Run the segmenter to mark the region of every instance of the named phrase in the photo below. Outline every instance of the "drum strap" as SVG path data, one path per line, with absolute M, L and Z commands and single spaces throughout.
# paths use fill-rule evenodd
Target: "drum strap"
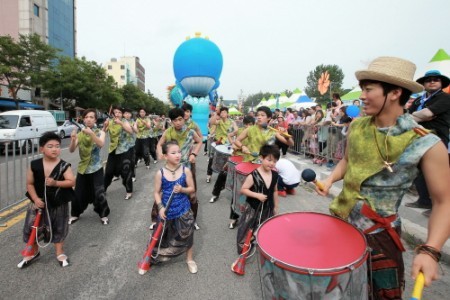
M 388 217 L 384 218 L 377 213 L 367 204 L 363 204 L 361 209 L 361 213 L 366 217 L 372 220 L 376 224 L 371 227 L 363 231 L 366 235 L 372 232 L 377 229 L 381 228 L 385 229 L 390 236 L 397 247 L 397 248 L 403 252 L 406 251 L 401 241 L 400 237 L 396 231 L 390 224 L 397 219 L 397 215 L 392 215 Z

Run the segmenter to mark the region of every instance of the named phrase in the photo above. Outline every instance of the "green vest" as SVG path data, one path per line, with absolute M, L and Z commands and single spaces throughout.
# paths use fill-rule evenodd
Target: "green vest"
M 275 138 L 276 132 L 268 129 L 263 129 L 257 125 L 253 125 L 249 127 L 248 126 L 247 137 L 244 145 L 255 155 L 248 154 L 244 154 L 244 158 L 243 161 L 246 162 L 252 161 L 258 158 L 261 147 L 266 144 L 274 144 L 276 137 Z
M 93 150 L 96 145 L 95 144 L 92 140 L 91 136 L 82 132 L 79 132 L 77 136 L 78 138 L 78 142 L 80 161 L 77 168 L 77 172 L 81 174 L 85 174 L 86 170 L 90 164 L 92 159 L 93 154 L 94 156 Z M 98 137 L 99 135 L 100 129 L 93 129 L 93 130 Z

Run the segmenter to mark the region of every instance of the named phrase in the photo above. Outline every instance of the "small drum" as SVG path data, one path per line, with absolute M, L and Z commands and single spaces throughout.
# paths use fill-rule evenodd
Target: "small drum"
M 233 191 L 234 184 L 235 178 L 235 169 L 236 165 L 241 164 L 243 160 L 243 156 L 231 156 L 228 161 L 227 180 L 226 178 L 225 188 L 229 190 L 229 191 Z
M 245 209 L 246 197 L 245 195 L 241 195 L 240 190 L 247 176 L 260 166 L 260 164 L 256 164 L 248 162 L 244 162 L 239 164 L 235 166 L 235 178 L 233 192 L 233 202 L 232 206 L 234 211 L 240 216 Z
M 227 162 L 229 157 L 230 157 L 233 150 L 230 145 L 218 145 L 215 147 L 215 151 L 212 164 L 212 170 L 215 172 L 220 172 L 224 171 L 224 167 Z
M 368 247 L 363 233 L 348 223 L 336 217 L 319 213 L 301 212 L 294 212 L 278 215 L 264 222 L 257 231 L 256 238 L 260 255 L 260 273 L 265 299 L 368 299 L 368 288 L 367 269 Z

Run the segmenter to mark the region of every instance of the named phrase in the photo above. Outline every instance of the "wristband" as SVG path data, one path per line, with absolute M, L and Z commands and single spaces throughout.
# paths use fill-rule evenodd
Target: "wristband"
M 164 209 L 164 205 L 162 203 L 158 203 L 157 205 L 158 211 L 162 209 L 163 207 Z
M 430 256 L 437 262 L 439 262 L 441 258 L 441 252 L 435 248 L 431 246 L 424 244 L 419 244 L 415 249 L 415 253 L 418 254 L 422 253 Z

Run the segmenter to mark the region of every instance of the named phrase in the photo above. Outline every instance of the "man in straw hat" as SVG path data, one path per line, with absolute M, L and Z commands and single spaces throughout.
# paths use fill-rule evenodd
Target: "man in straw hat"
M 442 91 L 450 84 L 450 79 L 436 70 L 430 70 L 422 77 L 416 81 L 424 86 L 425 92 L 422 96 L 414 100 L 409 110 L 415 121 L 427 129 L 432 130 L 442 141 L 446 147 L 448 147 L 449 139 L 450 111 L 450 95 Z M 431 211 L 432 203 L 423 174 L 419 172 L 419 175 L 414 182 L 419 195 L 418 200 L 414 202 L 405 204 L 409 207 L 421 208 L 428 209 L 422 213 L 429 218 Z
M 439 276 L 437 263 L 440 258 L 440 250 L 450 234 L 450 191 L 447 186 L 450 181 L 447 151 L 438 137 L 419 126 L 410 114 L 405 114 L 403 107 L 411 94 L 422 91 L 422 86 L 412 80 L 416 67 L 410 62 L 396 57 L 380 57 L 371 62 L 368 69 L 355 72 L 362 90 L 363 110 L 366 116 L 354 120 L 351 124 L 344 157 L 325 181 L 323 190 L 316 189 L 319 194 L 326 195 L 334 182 L 344 179 L 342 192 L 331 202 L 330 209 L 333 214 L 345 219 L 364 232 L 371 250 L 369 288 L 369 294 L 375 299 L 401 299 L 404 286 L 404 266 L 402 254 L 405 250 L 400 240 L 401 230 L 398 208 L 403 196 L 417 175 L 419 166 L 425 176 L 435 209 L 434 208 L 430 218 L 426 243 L 417 246 L 411 274 L 414 279 L 420 271 L 424 273 L 426 287 Z

